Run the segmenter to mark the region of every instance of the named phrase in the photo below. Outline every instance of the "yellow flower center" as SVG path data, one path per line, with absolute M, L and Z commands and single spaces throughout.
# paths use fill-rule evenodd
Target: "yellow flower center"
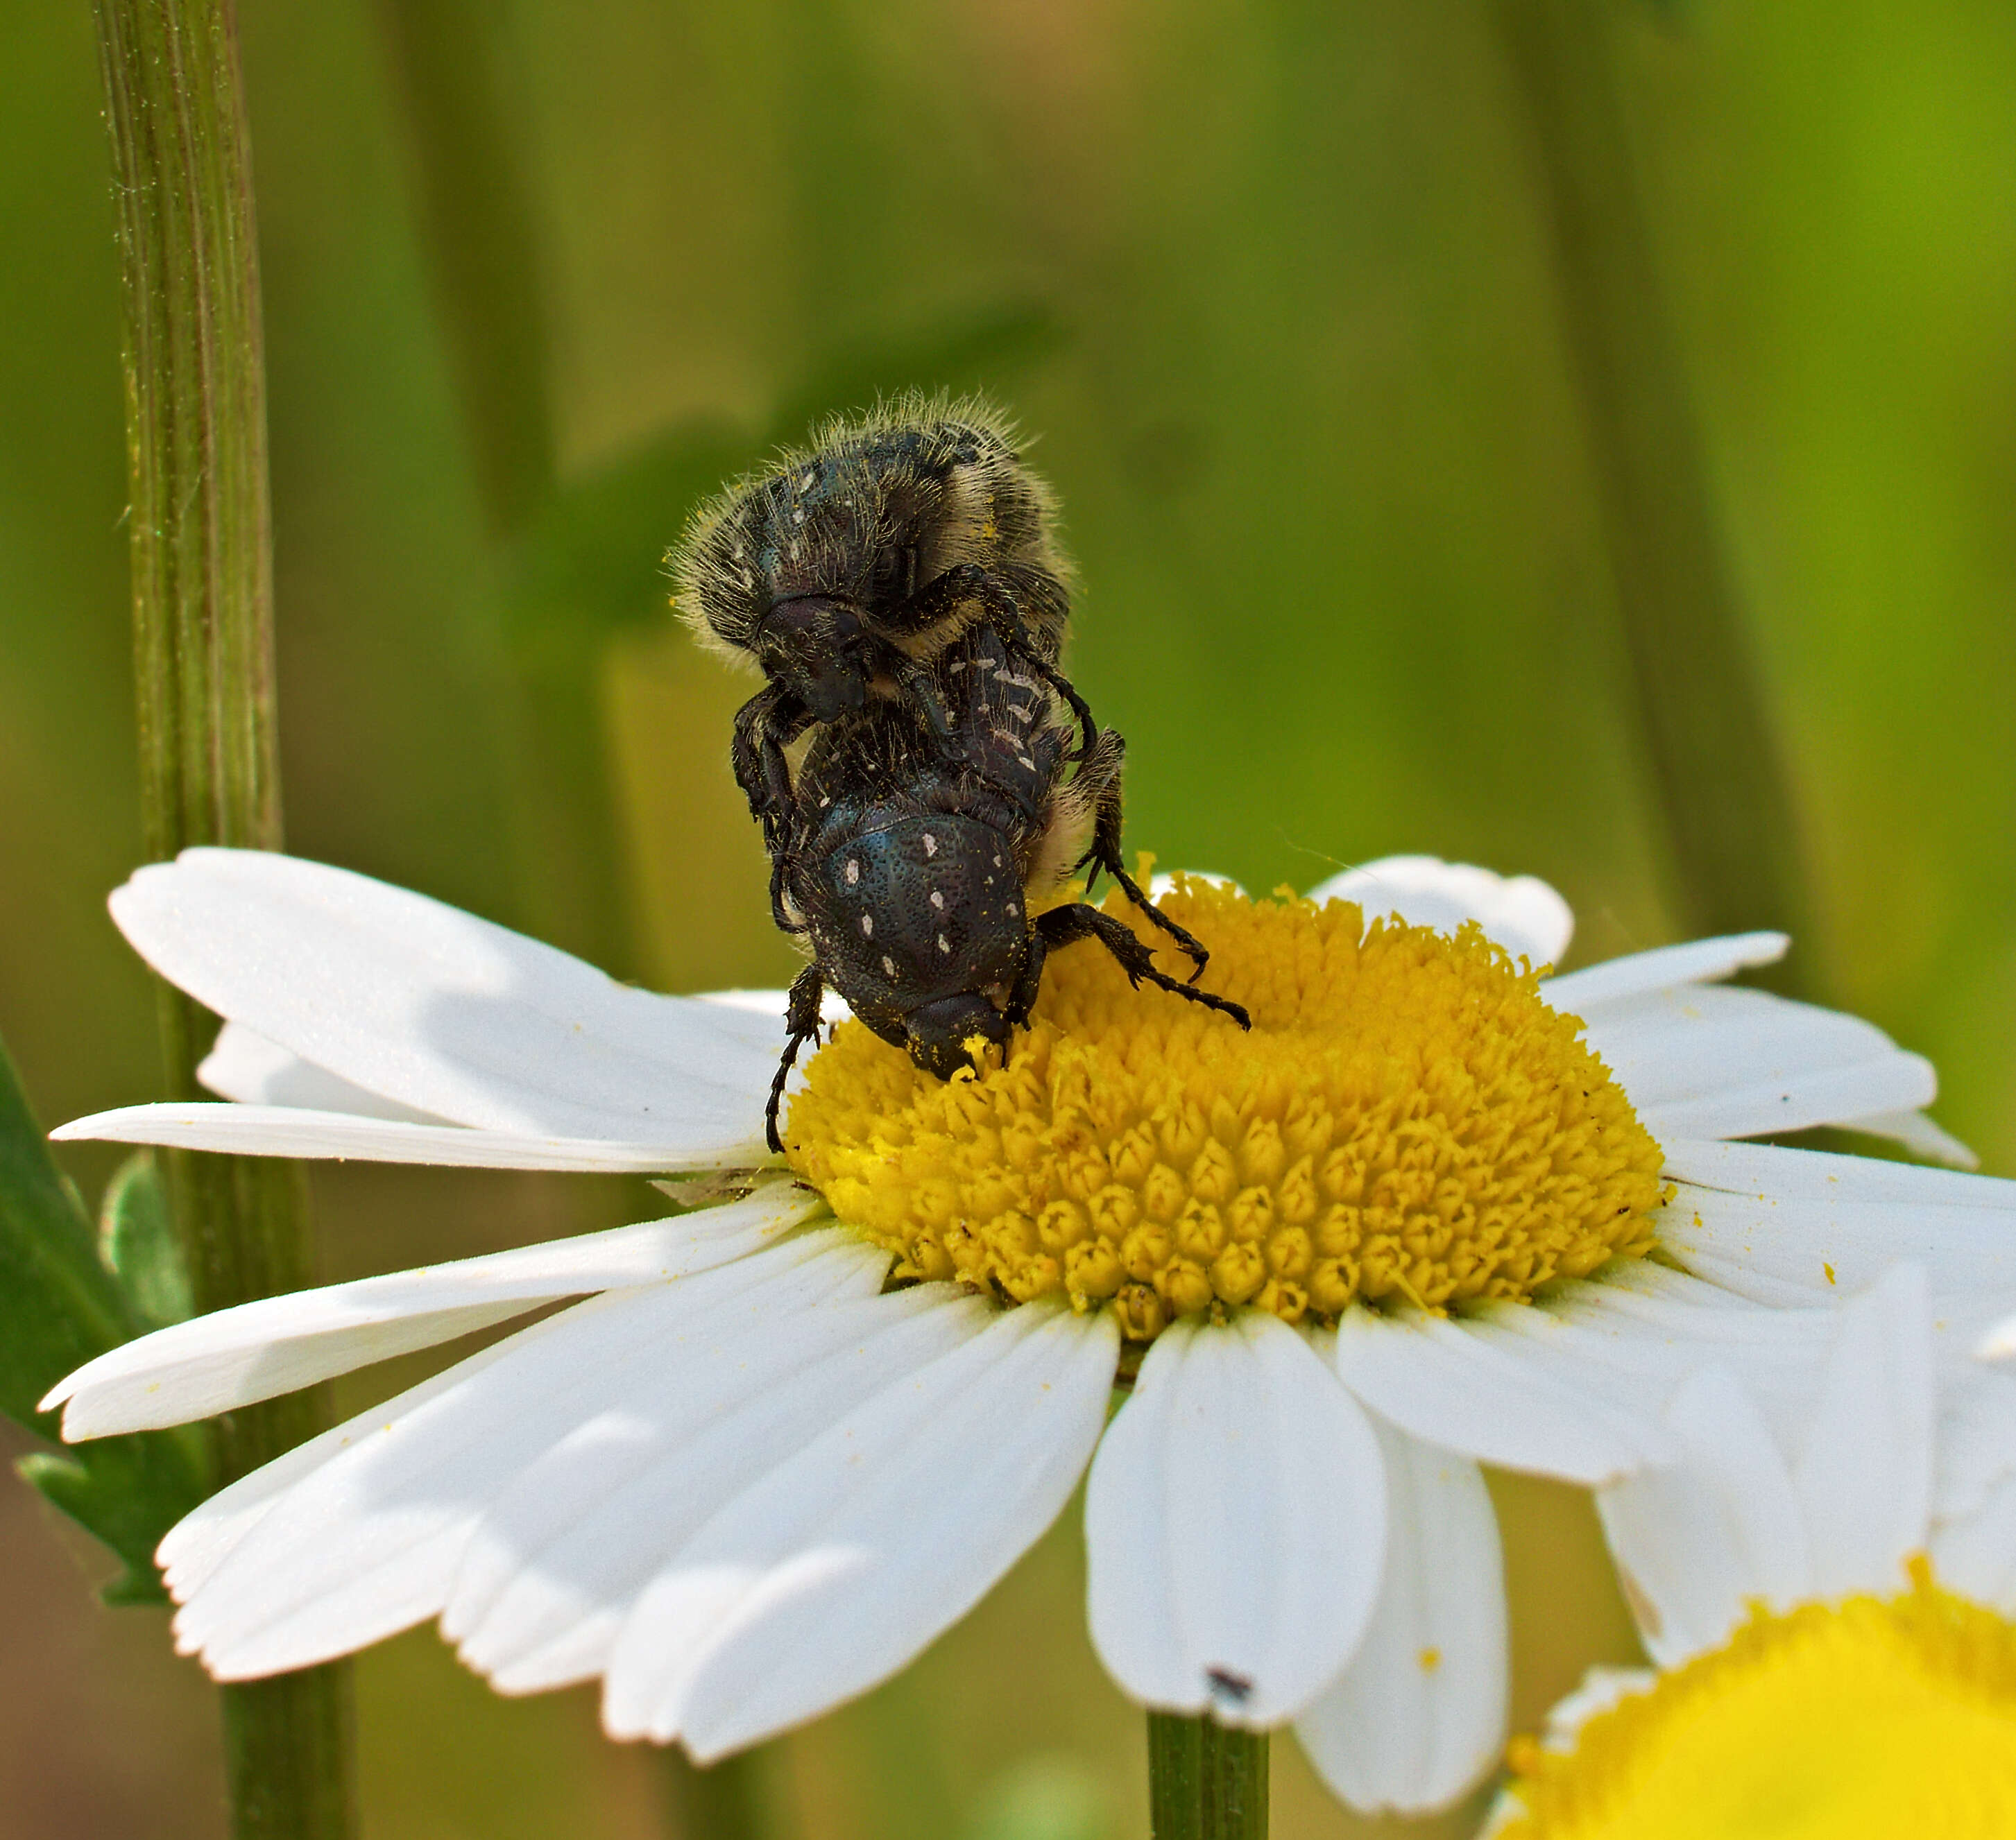
M 941 1084 L 852 1021 L 814 1059 L 787 1117 L 787 1156 L 845 1223 L 899 1255 L 898 1275 L 965 1281 L 1015 1302 L 1063 1293 L 1080 1309 L 1110 1302 L 1129 1337 L 1150 1339 L 1173 1318 L 1222 1306 L 1257 1305 L 1290 1321 L 1336 1315 L 1354 1299 L 1405 1299 L 1436 1309 L 1480 1298 L 1525 1299 L 1550 1280 L 1585 1276 L 1615 1256 L 1646 1252 L 1661 1191 L 1659 1150 L 1571 1017 L 1546 1006 L 1537 980 L 1471 925 L 1453 938 L 1386 920 L 1366 928 L 1356 906 L 1283 897 L 1267 902 L 1186 879 L 1162 906 L 1211 949 L 1208 986 L 1249 1009 L 1252 1030 L 1152 986 L 1134 990 L 1109 954 L 1088 941 L 1051 956 L 1031 1025 L 1002 1064 Z M 1114 894 L 1106 904 L 1151 945 L 1167 945 Z
M 1523 1810 L 1498 1832 L 1498 1840 L 1889 1840 L 1917 1835 L 1979 1840 L 2016 1832 L 2016 1626 L 1935 1587 L 1921 1563 L 1913 1591 L 1892 1600 L 1857 1596 L 1837 1605 L 1809 1605 L 1782 1617 L 1758 1611 L 1724 1648 L 1700 1657 L 1586 1723 L 1571 1754 L 1545 1752 L 1528 1739 L 1512 1745 L 1513 1795 Z

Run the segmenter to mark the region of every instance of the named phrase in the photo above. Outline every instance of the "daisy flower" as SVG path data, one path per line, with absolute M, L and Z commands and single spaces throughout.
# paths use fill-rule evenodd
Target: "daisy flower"
M 1925 1554 L 1937 1544 L 1932 1515 L 1939 1342 L 1923 1268 L 1896 1266 L 1849 1306 L 1814 1410 L 1789 1442 L 1773 1430 L 1744 1385 L 1726 1370 L 1705 1368 L 1682 1385 L 1664 1415 L 1680 1447 L 1676 1459 L 1603 1489 L 1600 1509 L 1647 1645 L 1659 1670 L 1597 1670 L 1550 1715 L 1543 1738 L 1513 1745 L 1514 1777 L 1487 1831 L 1503 1840 L 1659 1840 L 1665 1835 L 1773 1836 L 1774 1840 L 1879 1840 L 1917 1833 L 1961 1837 L 2007 1835 L 2016 1794 L 2016 1626 L 1952 1591 Z
M 1325 1778 L 1360 1807 L 1429 1808 L 1462 1793 L 1503 1741 L 1507 1620 L 1497 1536 L 1480 1462 L 1601 1486 L 1682 1454 L 1669 1408 L 1693 1371 L 1713 1364 L 1749 1386 L 1774 1425 L 1809 1410 L 1841 1319 L 1820 1270 L 1834 1223 L 1981 1274 L 1985 1213 L 1888 1203 L 1924 1173 L 1724 1141 L 1835 1122 L 1951 1148 L 1917 1109 L 1934 1096 L 1932 1069 L 1864 1022 L 1715 981 L 1784 951 L 1776 933 L 1695 942 L 1543 978 L 1568 943 L 1570 914 L 1545 884 L 1409 857 L 1349 872 L 1297 900 L 1179 877 L 1167 906 L 1211 947 L 1213 986 L 1252 1011 L 1252 1032 L 1125 979 L 1104 953 L 1060 953 L 1008 1063 L 942 1085 L 845 1020 L 794 1090 L 786 1168 L 764 1158 L 761 1109 L 780 1041 L 777 994 L 671 997 L 621 986 L 550 947 L 355 874 L 275 855 L 203 850 L 139 871 L 111 902 L 125 935 L 156 969 L 227 1019 L 203 1077 L 229 1103 L 140 1105 L 81 1120 L 56 1134 L 254 1153 L 695 1176 L 737 1198 L 633 1227 L 245 1305 L 149 1335 L 81 1368 L 50 1394 L 73 1439 L 202 1418 L 567 1299 L 578 1299 L 230 1486 L 174 1529 L 160 1549 L 182 1648 L 227 1680 L 306 1666 L 433 1618 L 469 1664 L 509 1693 L 600 1678 L 606 1727 L 715 1758 L 813 1716 L 889 1676 L 965 1612 L 1049 1524 L 1085 1476 L 1090 1629 L 1105 1666 L 1138 1701 L 1256 1729 L 1292 1722 Z

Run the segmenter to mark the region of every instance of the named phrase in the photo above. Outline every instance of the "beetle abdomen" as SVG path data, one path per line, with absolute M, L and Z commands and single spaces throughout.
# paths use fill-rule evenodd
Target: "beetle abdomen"
M 823 858 L 808 894 L 812 936 L 821 960 L 857 1009 L 885 1006 L 907 1012 L 933 997 L 1012 981 L 1028 929 L 1023 891 L 1013 852 L 1002 835 L 971 818 L 937 812 L 909 817 L 850 838 Z

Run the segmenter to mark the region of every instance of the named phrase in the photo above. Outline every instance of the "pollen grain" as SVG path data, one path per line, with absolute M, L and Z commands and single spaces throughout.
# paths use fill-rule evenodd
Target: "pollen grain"
M 898 1254 L 899 1277 L 959 1279 L 1016 1302 L 1062 1294 L 1079 1308 L 1111 1306 L 1128 1337 L 1145 1342 L 1175 1317 L 1240 1304 L 1265 1308 L 1288 1321 L 1333 1318 L 1355 1299 L 1443 1309 L 1478 1299 L 1529 1298 L 1538 1287 L 1649 1249 L 1661 1189 L 1660 1151 L 1571 1016 L 1545 1004 L 1538 976 L 1468 925 L 1453 937 L 1291 896 L 1255 902 L 1235 889 L 1183 878 L 1162 909 L 1209 947 L 1208 986 L 1249 1009 L 1251 1031 L 1154 988 L 1132 989 L 1111 955 L 1085 944 L 1052 956 L 1029 1029 L 1017 1035 L 1006 1063 L 941 1084 L 853 1021 L 814 1058 L 783 1134 L 792 1167 L 823 1192 L 841 1220 Z M 1160 939 L 1116 894 L 1106 906 L 1153 947 Z

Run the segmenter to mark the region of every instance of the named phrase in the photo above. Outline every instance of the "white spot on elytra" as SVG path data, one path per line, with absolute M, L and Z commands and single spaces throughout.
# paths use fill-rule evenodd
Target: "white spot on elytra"
M 992 857 L 992 861 L 994 867 L 999 868 L 1003 865 L 1003 858 L 997 854 Z
M 942 895 L 940 892 L 933 889 L 929 897 L 931 904 L 934 909 L 942 911 L 945 904 Z
M 938 846 L 937 839 L 934 834 L 927 832 L 923 834 L 922 839 L 927 858 L 934 857 Z
M 788 557 L 790 560 L 794 562 L 799 559 L 799 544 L 794 539 L 788 547 Z
M 802 508 L 794 509 L 792 513 L 792 520 L 794 524 L 802 525 L 805 518 L 805 513 Z
M 859 861 L 855 859 L 849 859 L 845 865 L 844 874 L 847 883 L 851 886 L 859 882 L 860 871 Z
M 861 929 L 864 937 L 872 937 L 873 929 L 873 915 L 864 913 L 861 917 Z
M 949 954 L 951 948 L 946 934 L 941 933 L 937 936 L 936 942 L 939 951 L 942 953 Z
M 801 489 L 811 487 L 815 481 L 815 475 L 813 472 L 808 471 L 801 476 L 799 483 Z
M 897 975 L 897 967 L 895 961 L 889 955 L 884 954 L 881 961 L 883 968 L 886 976 L 893 978 Z
M 1019 913 L 1019 908 L 1017 904 L 1012 901 L 1006 904 L 1006 911 L 1010 916 L 1017 916 Z

